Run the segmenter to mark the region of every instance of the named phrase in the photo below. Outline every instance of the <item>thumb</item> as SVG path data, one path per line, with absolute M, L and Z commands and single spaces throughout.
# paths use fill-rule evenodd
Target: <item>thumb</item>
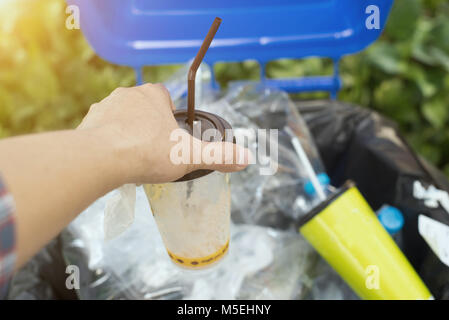
M 247 167 L 252 158 L 252 154 L 248 149 L 230 142 L 202 142 L 201 149 L 202 147 L 202 153 L 201 162 L 198 166 L 198 169 L 215 170 L 223 172 L 231 172 L 240 171 Z

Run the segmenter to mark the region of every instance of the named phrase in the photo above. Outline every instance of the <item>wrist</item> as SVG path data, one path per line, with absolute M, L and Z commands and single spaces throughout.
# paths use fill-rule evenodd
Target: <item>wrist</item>
M 131 158 L 133 150 L 131 143 L 127 142 L 119 132 L 109 127 L 102 127 L 100 128 L 96 128 L 83 130 L 95 144 L 95 147 L 100 156 L 99 158 L 102 163 L 101 165 L 104 170 L 104 181 L 108 184 L 108 188 L 112 190 L 124 184 L 133 182 L 136 167 Z

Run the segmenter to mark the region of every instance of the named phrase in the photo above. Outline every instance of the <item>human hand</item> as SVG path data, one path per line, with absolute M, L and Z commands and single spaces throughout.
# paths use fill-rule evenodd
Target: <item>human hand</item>
M 106 137 L 111 146 L 115 150 L 114 165 L 123 183 L 162 183 L 176 180 L 189 172 L 201 169 L 217 170 L 224 172 L 240 171 L 248 165 L 249 151 L 243 147 L 225 142 L 214 142 L 218 154 L 217 158 L 222 159 L 219 163 L 206 164 L 202 158 L 200 163 L 174 164 L 170 157 L 170 152 L 177 142 L 169 140 L 171 133 L 179 127 L 173 115 L 174 106 L 167 89 L 162 84 L 146 84 L 141 86 L 129 88 L 118 88 L 100 102 L 92 105 L 88 113 L 79 126 L 77 130 L 92 130 Z M 185 141 L 189 141 L 189 147 L 195 142 L 203 148 L 211 143 L 202 142 L 183 131 L 186 136 Z

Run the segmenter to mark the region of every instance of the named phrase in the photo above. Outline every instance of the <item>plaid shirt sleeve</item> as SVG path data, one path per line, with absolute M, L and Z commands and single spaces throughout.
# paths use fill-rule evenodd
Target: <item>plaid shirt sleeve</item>
M 14 211 L 14 205 L 12 197 L 7 191 L 5 186 L 0 179 L 0 300 L 6 297 L 8 289 L 9 281 L 13 273 L 15 260 L 15 230 L 13 213 Z

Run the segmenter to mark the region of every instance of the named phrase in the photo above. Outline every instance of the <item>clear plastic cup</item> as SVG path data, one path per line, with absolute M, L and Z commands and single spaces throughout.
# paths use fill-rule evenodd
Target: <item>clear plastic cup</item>
M 229 175 L 215 171 L 192 180 L 159 184 L 146 184 L 144 188 L 160 233 L 169 256 L 174 263 L 182 267 L 192 269 L 201 269 L 213 265 L 223 258 L 228 251 L 230 236 L 230 204 L 231 206 Z

